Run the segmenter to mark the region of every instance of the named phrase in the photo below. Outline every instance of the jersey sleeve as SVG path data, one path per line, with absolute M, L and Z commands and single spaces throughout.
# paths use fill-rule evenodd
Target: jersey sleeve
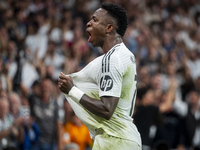
M 120 97 L 121 93 L 122 85 L 123 71 L 123 67 L 121 61 L 118 59 L 117 54 L 115 54 L 112 50 L 111 52 L 104 56 L 102 60 L 102 68 L 100 77 L 98 85 L 99 91 L 99 96 L 109 96 Z

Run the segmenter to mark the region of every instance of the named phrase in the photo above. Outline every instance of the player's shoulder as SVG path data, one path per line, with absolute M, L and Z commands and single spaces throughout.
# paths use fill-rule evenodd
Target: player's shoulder
M 118 54 L 117 50 L 119 46 L 120 48 L 120 44 L 116 44 L 118 45 L 113 46 L 110 50 L 101 57 L 102 61 L 102 64 L 109 64 L 111 61 L 116 60 Z
M 124 43 L 121 43 L 121 46 L 119 48 L 120 50 L 118 51 L 122 54 L 127 55 L 134 55 L 126 46 Z
M 95 65 L 102 61 L 103 55 L 97 57 L 96 58 L 89 62 L 87 66 Z
M 132 52 L 126 47 L 124 43 L 119 43 L 121 44 L 118 44 L 114 46 L 105 54 L 101 57 L 102 62 L 102 66 L 106 66 L 106 65 L 110 66 L 111 65 L 120 66 L 124 64 L 125 65 L 135 62 L 135 58 Z
M 112 59 L 117 59 L 119 61 L 125 62 L 129 60 L 132 62 L 135 62 L 135 57 L 133 53 L 126 47 L 124 43 L 120 43 L 119 45 L 116 45 L 115 49 L 113 51 L 113 55 Z
M 122 43 L 115 45 L 109 52 L 114 54 L 116 56 L 120 57 L 124 55 L 133 55 L 133 54 L 126 46 L 123 42 Z

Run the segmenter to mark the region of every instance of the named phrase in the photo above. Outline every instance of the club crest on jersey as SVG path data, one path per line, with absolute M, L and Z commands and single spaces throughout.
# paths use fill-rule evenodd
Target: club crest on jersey
M 113 81 L 111 77 L 107 75 L 106 75 L 102 77 L 100 81 L 100 89 L 103 91 L 108 91 L 112 89 L 113 85 Z
M 135 64 L 136 63 L 135 58 L 134 56 L 130 56 L 130 60 L 133 61 L 131 62 Z

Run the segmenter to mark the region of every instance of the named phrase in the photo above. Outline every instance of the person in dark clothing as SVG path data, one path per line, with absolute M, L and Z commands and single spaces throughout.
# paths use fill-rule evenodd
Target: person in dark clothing
M 160 115 L 159 108 L 153 104 L 154 96 L 151 89 L 147 87 L 139 89 L 138 90 L 138 101 L 140 101 L 140 102 L 136 108 L 136 111 L 134 115 L 134 122 L 136 125 L 138 129 L 141 134 L 142 144 L 142 149 L 150 150 L 153 144 L 153 139 L 155 135 L 155 126 L 157 126 L 159 124 L 160 120 Z
M 155 141 L 155 145 L 159 144 L 157 143 L 162 143 L 168 145 L 169 148 L 171 149 L 171 148 L 175 149 L 176 148 L 180 146 L 178 145 L 182 145 L 184 144 L 183 133 L 182 121 L 180 117 L 172 110 L 169 112 L 163 113 L 162 116 L 162 124 L 159 126 L 158 126 L 156 134 L 154 141 Z
M 184 134 L 183 130 L 182 121 L 180 117 L 175 111 L 173 108 L 177 87 L 177 83 L 175 79 L 171 77 L 170 81 L 170 85 L 167 91 L 163 92 L 160 97 L 158 104 L 160 107 L 160 109 L 162 116 L 161 124 L 157 127 L 157 129 L 154 141 L 154 146 L 161 142 L 166 145 L 167 145 L 169 149 L 184 148 Z M 168 104 L 168 106 L 166 109 L 162 110 L 161 107 L 163 104 L 166 105 Z
M 40 91 L 39 95 L 35 95 L 34 98 L 34 99 L 31 104 L 32 104 L 31 111 L 31 115 L 37 124 L 40 130 L 39 147 L 40 150 L 52 150 L 56 147 L 59 142 L 58 133 L 59 118 L 58 113 L 58 105 L 56 100 L 52 95 L 52 82 L 50 79 L 46 78 L 40 82 Z
M 188 147 L 196 148 L 200 149 L 200 115 L 200 97 L 198 92 L 194 90 L 192 90 L 188 95 L 188 107 L 187 112 L 183 119 L 183 123 L 185 132 L 185 145 Z

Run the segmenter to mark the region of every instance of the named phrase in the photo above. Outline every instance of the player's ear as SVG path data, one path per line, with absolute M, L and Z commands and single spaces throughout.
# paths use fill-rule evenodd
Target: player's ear
M 114 26 L 112 24 L 108 24 L 106 28 L 106 32 L 107 34 L 111 33 L 114 29 Z

